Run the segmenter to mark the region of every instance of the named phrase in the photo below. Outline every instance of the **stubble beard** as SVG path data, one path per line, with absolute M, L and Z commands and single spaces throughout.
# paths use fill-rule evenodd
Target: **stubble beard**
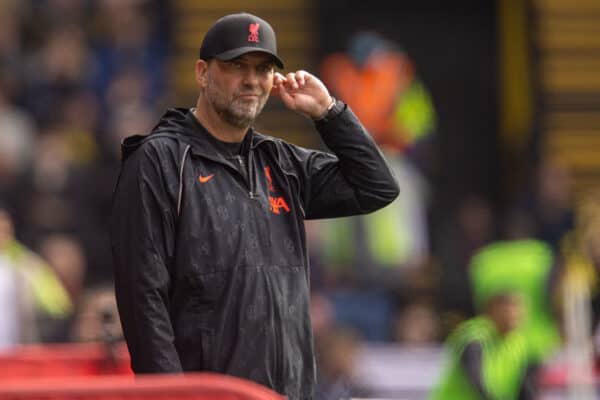
M 208 101 L 222 120 L 231 125 L 238 128 L 248 128 L 260 113 L 264 107 L 268 98 L 267 94 L 261 93 L 257 99 L 245 99 L 239 96 L 242 93 L 255 93 L 259 91 L 248 86 L 235 93 L 229 98 L 213 84 L 209 83 L 205 92 Z

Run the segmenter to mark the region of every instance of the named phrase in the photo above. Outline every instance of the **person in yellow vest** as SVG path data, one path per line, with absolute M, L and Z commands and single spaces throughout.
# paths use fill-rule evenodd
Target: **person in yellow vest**
M 434 147 L 430 144 L 435 140 L 436 114 L 429 92 L 417 75 L 414 61 L 397 43 L 377 34 L 369 32 L 359 32 L 349 39 L 346 51 L 329 54 L 322 62 L 323 79 L 335 94 L 347 100 L 378 143 L 404 194 L 386 207 L 371 214 L 318 222 L 325 276 L 328 284 L 324 289 L 334 307 L 338 322 L 356 329 L 367 341 L 393 341 L 394 321 L 398 310 L 428 264 L 430 255 L 427 219 L 427 211 L 430 187 L 426 171 L 432 168 L 427 161 Z
M 441 379 L 430 395 L 430 400 L 448 400 L 452 399 L 471 400 L 499 400 L 534 399 L 536 390 L 534 385 L 535 367 L 530 361 L 527 338 L 519 328 L 522 324 L 525 308 L 522 296 L 515 289 L 507 288 L 494 293 L 486 299 L 482 311 L 479 315 L 460 324 L 446 341 L 446 359 Z
M 46 341 L 52 340 L 52 330 L 55 325 L 66 321 L 74 309 L 68 294 L 50 266 L 39 256 L 17 240 L 14 235 L 12 220 L 8 211 L 0 206 L 0 257 L 5 267 L 11 270 L 18 288 L 15 313 L 19 314 L 18 343 Z
M 549 279 L 555 262 L 551 249 L 546 243 L 531 239 L 495 242 L 480 249 L 472 259 L 469 271 L 475 305 L 481 314 L 458 326 L 450 336 L 446 345 L 448 356 L 443 376 L 439 384 L 432 393 L 431 399 L 534 399 L 535 391 L 534 378 L 536 368 L 551 356 L 561 342 L 557 323 L 548 304 Z
M 522 325 L 523 334 L 528 338 L 531 358 L 540 364 L 546 361 L 554 354 L 561 342 L 561 338 L 555 313 L 551 306 L 553 298 L 553 275 L 557 266 L 557 262 L 551 247 L 545 242 L 533 239 L 514 240 L 498 241 L 481 248 L 472 259 L 470 265 L 470 274 L 472 283 L 474 300 L 476 306 L 480 304 L 493 293 L 501 288 L 510 286 L 523 296 L 524 304 L 527 310 Z

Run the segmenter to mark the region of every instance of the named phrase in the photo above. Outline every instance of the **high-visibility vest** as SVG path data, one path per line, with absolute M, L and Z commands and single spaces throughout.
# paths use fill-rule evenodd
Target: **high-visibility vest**
M 553 353 L 560 343 L 560 335 L 558 325 L 551 311 L 549 304 L 551 299 L 547 291 L 550 274 L 554 259 L 551 248 L 545 243 L 538 240 L 528 239 L 526 240 L 502 241 L 493 243 L 479 250 L 471 261 L 470 272 L 475 302 L 479 307 L 484 304 L 487 299 L 505 290 L 515 291 L 521 294 L 525 302 L 526 312 L 521 329 L 530 342 L 529 347 L 535 360 L 542 362 Z
M 42 259 L 16 240 L 11 240 L 3 251 L 10 264 L 14 268 L 17 273 L 21 274 L 30 291 L 37 310 L 42 313 L 55 318 L 64 318 L 71 314 L 73 310 L 73 305 L 69 296 L 62 284 L 50 266 Z
M 468 379 L 460 360 L 467 344 L 474 342 L 480 343 L 482 349 L 481 380 L 484 390 L 489 398 L 501 400 L 511 400 L 517 398 L 530 357 L 525 336 L 518 330 L 513 331 L 504 336 L 500 335 L 496 329 L 494 323 L 486 317 L 476 317 L 461 323 L 446 341 L 446 358 L 439 383 L 430 394 L 430 400 L 446 400 L 450 399 L 473 400 L 481 400 L 481 395 Z

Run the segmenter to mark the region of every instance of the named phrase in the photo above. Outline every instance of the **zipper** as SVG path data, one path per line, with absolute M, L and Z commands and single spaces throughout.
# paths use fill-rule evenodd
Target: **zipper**
M 248 154 L 248 170 L 247 168 L 249 186 L 250 190 L 249 193 L 250 199 L 254 199 L 255 198 L 254 189 L 254 179 L 253 166 L 253 154 L 254 152 L 251 148 Z
M 228 158 L 220 158 L 204 154 L 200 154 L 196 152 L 192 152 L 193 156 L 207 159 L 213 161 L 222 165 L 228 168 L 238 174 L 246 184 L 249 189 L 248 193 L 251 199 L 255 197 L 251 183 L 251 178 L 248 174 L 248 178 L 242 173 L 234 166 L 232 161 L 232 157 Z M 245 164 L 242 156 L 237 155 L 233 157 L 240 166 L 245 169 Z M 252 151 L 249 152 L 252 153 Z
M 231 159 L 215 157 L 209 154 L 192 151 L 193 155 L 211 160 L 212 161 L 217 162 L 230 168 L 240 175 L 241 175 L 242 179 L 246 181 L 248 188 L 248 195 L 250 199 L 254 199 L 257 197 L 254 191 L 254 185 L 255 183 L 253 179 L 253 153 L 256 148 L 263 143 L 268 142 L 273 142 L 273 140 L 269 138 L 262 138 L 256 142 L 251 144 L 248 154 L 248 165 L 246 165 L 243 158 L 240 154 L 233 157 L 240 166 L 241 168 L 245 170 L 247 174 L 246 176 L 229 163 Z
M 248 194 L 250 198 L 250 199 L 254 199 L 253 183 L 251 171 L 251 167 L 252 163 L 250 159 L 252 152 L 251 150 L 248 155 L 249 159 L 248 166 L 245 165 L 244 159 L 241 155 L 237 155 L 234 157 L 237 161 L 241 168 L 246 171 L 247 181 L 248 187 L 249 189 Z

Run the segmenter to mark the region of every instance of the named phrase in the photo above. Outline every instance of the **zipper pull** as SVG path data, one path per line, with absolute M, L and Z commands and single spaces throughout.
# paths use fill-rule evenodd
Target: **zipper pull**
M 244 161 L 242 156 L 239 155 L 237 156 L 236 157 L 241 167 L 244 167 Z

